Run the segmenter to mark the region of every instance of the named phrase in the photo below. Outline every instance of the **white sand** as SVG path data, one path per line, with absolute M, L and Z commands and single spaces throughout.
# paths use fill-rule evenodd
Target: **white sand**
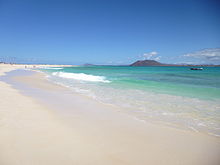
M 0 81 L 0 165 L 94 165 L 154 165 L 220 165 L 220 139 L 198 133 L 159 126 L 148 123 L 144 124 L 137 121 L 133 120 L 127 116 L 111 110 L 103 105 L 98 105 L 98 103 L 89 103 L 93 101 L 84 99 L 81 97 L 75 99 L 77 108 L 84 107 L 81 103 L 88 103 L 91 109 L 97 109 L 97 112 L 102 112 L 106 110 L 106 114 L 100 114 L 100 118 L 94 120 L 92 115 L 90 120 L 86 120 L 89 116 L 84 117 L 85 113 L 77 113 L 76 116 L 71 118 L 72 122 L 68 122 L 61 116 L 53 110 L 40 103 L 34 99 L 23 95 L 9 85 Z M 0 76 L 6 72 L 23 66 L 0 65 Z M 43 86 L 47 85 L 51 88 L 51 84 L 47 82 Z M 43 82 L 37 84 L 42 84 Z

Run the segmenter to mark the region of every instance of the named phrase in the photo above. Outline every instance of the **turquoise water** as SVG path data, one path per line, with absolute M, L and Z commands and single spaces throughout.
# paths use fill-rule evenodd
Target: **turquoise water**
M 204 70 L 190 70 L 189 67 L 139 67 L 117 66 L 95 66 L 85 67 L 78 67 L 54 68 L 44 68 L 43 71 L 47 73 L 50 80 L 68 87 L 73 90 L 80 93 L 94 98 L 105 103 L 112 104 L 120 107 L 130 114 L 134 115 L 138 119 L 145 121 L 146 120 L 162 121 L 171 124 L 179 125 L 198 131 L 207 132 L 211 134 L 220 135 L 220 67 L 204 67 Z

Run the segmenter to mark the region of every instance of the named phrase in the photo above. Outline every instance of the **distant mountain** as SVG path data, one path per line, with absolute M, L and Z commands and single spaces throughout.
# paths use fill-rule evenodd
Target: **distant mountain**
M 195 64 L 166 64 L 158 62 L 154 60 L 139 60 L 129 65 L 130 66 L 183 66 L 196 67 L 200 67 L 198 66 L 203 67 L 209 66 L 212 67 L 219 67 L 220 65 L 206 64 L 199 64 L 201 65 Z
M 167 64 L 163 64 L 154 60 L 139 60 L 130 65 L 131 66 L 163 66 Z

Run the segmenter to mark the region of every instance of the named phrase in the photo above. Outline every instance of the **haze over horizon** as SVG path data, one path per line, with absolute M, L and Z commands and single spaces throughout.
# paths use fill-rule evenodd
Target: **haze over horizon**
M 110 1 L 104 0 L 95 0 L 91 1 L 87 0 L 53 0 L 18 0 L 0 0 L 0 61 L 20 63 L 37 63 L 60 64 L 82 64 L 86 63 L 99 64 L 118 65 L 130 64 L 138 60 L 142 60 L 147 59 L 156 60 L 162 63 L 213 64 L 220 64 L 220 3 L 216 0 L 188 0 L 184 1 L 172 0 L 114 0 Z

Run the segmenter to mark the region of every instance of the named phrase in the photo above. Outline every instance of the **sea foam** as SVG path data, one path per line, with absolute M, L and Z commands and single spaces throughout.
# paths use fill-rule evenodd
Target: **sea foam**
M 81 73 L 73 73 L 59 72 L 55 72 L 53 73 L 52 74 L 52 75 L 57 76 L 63 78 L 72 79 L 84 81 L 97 82 L 101 82 L 108 83 L 111 81 L 107 80 L 106 79 L 104 76 L 97 76 Z

